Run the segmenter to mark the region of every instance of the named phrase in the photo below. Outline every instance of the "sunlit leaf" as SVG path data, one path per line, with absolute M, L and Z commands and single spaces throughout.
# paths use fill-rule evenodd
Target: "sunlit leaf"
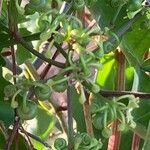
M 105 55 L 101 60 L 102 65 L 103 65 L 102 69 L 99 70 L 98 73 L 96 80 L 97 83 L 104 89 L 111 90 L 115 89 L 115 71 L 116 73 L 115 64 L 115 57 L 113 53 L 112 53 Z

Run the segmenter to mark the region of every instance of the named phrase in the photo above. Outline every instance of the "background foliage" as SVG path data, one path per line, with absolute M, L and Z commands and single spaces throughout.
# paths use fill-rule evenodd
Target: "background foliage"
M 150 146 L 150 125 L 149 121 L 150 117 L 150 89 L 150 61 L 149 56 L 150 40 L 150 6 L 149 1 L 135 0 L 68 0 L 64 1 L 60 0 L 31 0 L 27 1 L 21 0 L 1 0 L 0 3 L 0 100 L 0 149 L 35 149 L 40 150 L 49 149 L 66 150 L 64 149 L 87 150 L 96 150 L 103 149 L 116 150 L 139 149 L 148 150 Z

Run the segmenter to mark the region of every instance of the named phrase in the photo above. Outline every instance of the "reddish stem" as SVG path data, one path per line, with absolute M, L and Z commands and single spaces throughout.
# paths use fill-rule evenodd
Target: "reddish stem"
M 15 53 L 14 46 L 11 46 L 12 60 L 12 69 L 13 75 L 16 75 L 17 74 L 16 67 L 16 60 Z M 13 78 L 14 82 L 15 85 L 16 83 L 16 78 Z
M 92 137 L 94 137 L 93 127 L 92 123 L 92 119 L 90 111 L 90 102 L 89 104 L 90 98 L 90 96 L 86 91 L 85 95 L 86 93 L 86 100 L 84 104 L 83 105 L 84 116 L 85 120 L 87 133 Z
M 132 140 L 132 149 L 130 150 L 139 150 L 140 141 L 140 137 L 136 134 L 134 133 Z
M 112 134 L 110 138 L 109 139 L 108 150 L 119 150 L 120 141 L 121 135 L 119 131 L 118 133 L 118 127 L 119 121 L 117 120 L 113 122 L 111 126 L 112 126 Z
M 125 57 L 121 51 L 116 51 L 116 55 L 117 67 L 117 91 L 121 91 L 125 89 Z M 121 138 L 121 132 L 119 131 L 118 130 L 119 121 L 117 120 L 113 122 L 112 127 L 113 133 L 109 140 L 108 146 L 108 150 L 119 150 Z
M 19 126 L 19 120 L 20 122 L 19 118 L 17 118 L 13 126 L 13 127 L 12 131 L 7 140 L 5 145 L 4 150 L 10 150 L 10 146 L 11 146 L 15 136 L 18 130 Z
M 47 65 L 44 69 L 40 76 L 41 76 L 41 79 L 44 79 L 49 71 L 52 65 L 51 64 L 47 64 Z M 52 58 L 52 60 L 55 60 L 59 53 L 59 51 L 57 49 Z
M 16 148 L 16 150 L 19 150 L 19 135 L 18 128 L 15 136 Z

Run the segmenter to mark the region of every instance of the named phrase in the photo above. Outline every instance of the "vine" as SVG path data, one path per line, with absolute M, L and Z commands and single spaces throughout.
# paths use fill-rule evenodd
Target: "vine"
M 0 92 L 0 149 L 10 150 L 11 149 L 44 149 L 44 148 L 60 150 L 92 150 L 107 149 L 111 150 L 128 149 L 139 149 L 143 147 L 148 147 L 149 117 L 149 103 L 150 95 L 149 88 L 150 82 L 149 74 L 150 70 L 149 51 L 150 46 L 149 42 L 150 30 L 149 32 L 150 12 L 149 1 L 135 0 L 99 0 L 95 1 L 83 0 L 32 0 L 28 1 L 20 0 L 5 0 L 0 2 L 0 81 L 1 85 Z M 126 138 L 129 144 L 125 145 L 123 141 Z

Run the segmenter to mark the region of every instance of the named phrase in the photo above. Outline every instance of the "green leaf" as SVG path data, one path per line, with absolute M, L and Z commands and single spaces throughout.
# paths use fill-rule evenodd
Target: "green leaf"
M 110 1 L 108 0 L 94 0 L 96 1 L 87 0 L 87 5 L 89 9 L 92 13 L 92 14 L 95 18 L 97 22 L 100 26 L 103 31 L 105 27 L 112 28 L 112 24 L 111 23 L 117 11 L 118 7 L 112 7 Z M 119 28 L 122 24 L 128 20 L 129 19 L 124 19 L 124 18 L 126 15 L 126 7 L 123 7 L 120 12 L 118 16 L 114 25 L 115 29 L 115 30 Z
M 18 145 L 18 149 L 25 150 L 30 150 L 29 144 L 28 143 L 26 139 L 20 134 L 18 134 L 18 138 L 19 140 Z M 3 150 L 6 143 L 6 141 L 2 132 L 1 131 L 0 129 L 0 150 Z M 16 141 L 14 140 L 10 148 L 10 150 L 15 150 L 16 148 Z M 9 130 L 9 134 L 11 134 L 11 130 Z
M 3 1 L 2 9 L 0 17 L 0 31 L 4 31 L 9 32 L 8 28 L 7 27 L 7 20 L 8 22 L 7 13 L 7 1 Z
M 4 147 L 5 142 L 5 138 L 0 129 L 0 149 L 3 149 Z
M 138 91 L 139 87 L 139 81 L 140 69 L 137 67 L 133 69 L 134 73 L 134 75 L 132 87 L 131 91 Z
M 22 36 L 27 36 L 31 35 L 31 33 L 27 28 L 23 27 L 24 28 L 20 28 L 19 30 Z
M 19 16 L 16 5 L 16 0 L 11 0 L 10 3 L 11 14 L 12 24 L 13 25 L 18 23 L 18 14 Z
M 139 84 L 138 91 L 145 92 L 150 92 L 150 87 L 149 89 L 150 85 L 150 76 L 148 74 L 141 70 L 140 69 L 138 75 L 139 73 Z
M 6 44 L 6 45 L 9 45 L 9 38 L 10 38 L 9 35 L 5 33 L 4 31 L 0 31 L 0 53 L 3 50 L 3 48 L 5 48 L 5 46 L 4 46 Z M 5 66 L 5 61 L 2 56 L 0 55 L 0 66 Z M 0 23 L 0 29 L 2 25 L 1 25 L 1 23 Z M 2 29 L 3 29 L 3 26 Z M 1 21 L 0 21 L 1 22 Z M 7 27 L 6 27 L 7 28 Z
M 148 124 L 150 117 L 150 110 L 149 112 L 150 109 L 150 105 L 149 100 L 146 100 L 142 99 L 139 104 L 139 108 L 135 109 L 136 110 L 133 110 L 132 114 L 134 118 L 134 121 L 139 123 L 145 126 L 148 126 Z
M 32 144 L 33 144 L 35 149 L 40 150 L 44 150 L 45 146 L 37 141 L 33 139 L 32 140 Z
M 16 56 L 17 64 L 20 65 L 22 64 L 27 60 L 31 58 L 32 58 L 32 57 L 31 53 L 24 48 L 21 44 L 18 44 L 17 47 Z M 32 33 L 25 28 L 20 28 L 19 30 L 21 33 L 21 35 L 26 36 L 30 35 Z M 32 43 L 30 42 L 28 43 L 32 45 Z
M 145 139 L 146 137 L 146 127 L 143 125 L 139 123 L 136 123 L 136 127 L 134 128 L 130 128 L 131 130 L 132 131 L 138 135 L 141 139 Z
M 100 85 L 102 88 L 103 89 L 111 90 L 115 89 L 115 71 L 116 73 L 115 64 L 115 58 L 114 53 L 110 53 L 105 55 L 104 56 L 101 60 L 101 62 L 103 66 L 103 68 L 102 69 L 98 71 L 98 74 L 96 79 L 96 83 Z
M 122 49 L 127 59 L 132 66 L 137 66 L 138 64 L 140 67 L 142 63 L 143 65 L 144 60 L 143 60 L 145 52 L 150 48 L 150 41 L 149 43 L 150 35 L 150 30 L 142 30 L 139 28 L 134 29 L 136 30 L 132 30 L 132 31 L 125 34 L 121 42 L 122 47 L 123 47 Z
M 141 68 L 145 71 L 146 71 L 150 72 L 150 59 L 146 59 L 148 60 L 145 60 L 141 66 Z
M 150 144 L 150 119 L 149 122 L 147 131 L 146 138 L 144 143 L 143 150 L 149 150 Z
M 130 130 L 127 132 L 125 132 L 121 134 L 121 137 L 120 148 L 118 149 L 123 150 L 130 150 L 131 148 L 132 142 L 132 138 L 133 134 Z
M 5 66 L 6 64 L 6 63 L 3 57 L 0 55 L 0 66 Z
M 134 68 L 132 67 L 127 67 L 125 71 L 125 89 L 128 91 L 130 91 L 132 88 L 134 76 Z
M 11 104 L 3 101 L 0 101 L 0 121 L 2 121 L 6 127 L 8 127 L 13 123 L 14 119 L 14 109 L 9 105 Z
M 12 0 L 10 1 L 11 9 L 11 16 L 13 21 L 12 24 L 22 23 L 23 22 L 27 21 L 27 20 L 24 15 L 24 8 L 20 6 L 19 1 L 20 0 Z
M 27 130 L 33 134 L 37 136 L 38 136 L 43 139 L 47 139 L 50 133 L 55 126 L 55 121 L 54 117 L 51 113 L 39 106 L 38 108 L 38 112 L 37 115 L 34 120 L 34 122 L 33 124 L 33 120 L 29 121 L 28 120 L 29 126 L 29 128 Z
M 9 30 L 6 25 L 2 20 L 0 17 L 0 32 L 3 31 L 7 33 L 9 32 Z
M 80 102 L 79 101 L 79 93 L 78 95 L 74 87 L 71 87 L 72 95 L 72 103 L 73 109 L 72 107 L 73 114 L 73 118 L 75 119 L 77 126 L 77 131 L 80 132 L 86 132 L 86 128 L 84 115 L 83 108 Z
M 3 32 L 0 32 L 0 53 L 2 51 L 4 47 L 3 48 L 4 43 L 8 43 L 9 41 L 8 42 L 9 38 L 9 35 Z M 1 27 L 1 26 L 0 25 L 0 27 Z
M 16 56 L 17 64 L 20 65 L 22 64 L 27 60 L 31 58 L 32 58 L 32 57 L 31 53 L 26 50 L 22 45 L 18 44 L 17 47 Z

